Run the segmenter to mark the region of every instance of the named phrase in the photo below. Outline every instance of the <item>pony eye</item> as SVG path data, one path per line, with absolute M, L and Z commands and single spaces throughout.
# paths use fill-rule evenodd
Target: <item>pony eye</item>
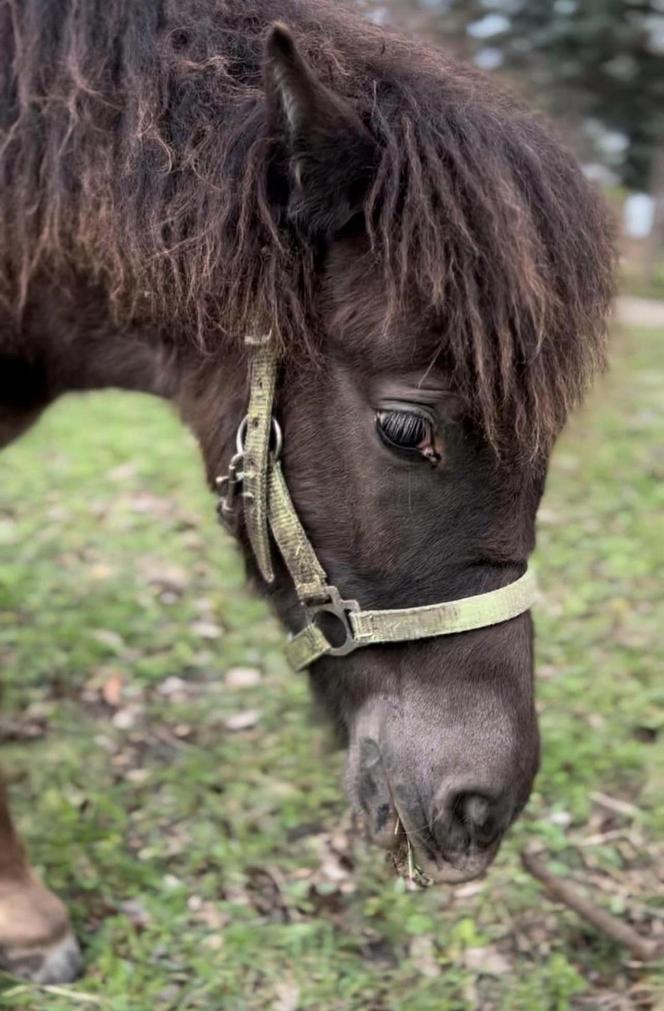
M 403 410 L 388 410 L 378 412 L 376 416 L 377 431 L 383 442 L 390 447 L 413 452 L 420 452 L 432 438 L 432 424 L 427 418 L 418 413 Z

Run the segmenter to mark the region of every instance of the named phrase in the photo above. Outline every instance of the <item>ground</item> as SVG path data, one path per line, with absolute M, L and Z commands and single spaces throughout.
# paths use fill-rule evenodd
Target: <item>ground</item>
M 4 977 L 0 984 L 0 1007 L 29 1011 L 101 1008 L 110 1011 L 255 1011 L 562 1011 L 566 1009 L 651 1009 L 664 1007 L 664 971 L 645 968 L 570 912 L 548 900 L 519 864 L 520 847 L 539 843 L 551 868 L 578 883 L 580 890 L 651 938 L 664 937 L 664 703 L 661 589 L 664 489 L 664 330 L 633 328 L 615 338 L 613 371 L 559 445 L 540 517 L 537 562 L 543 595 L 537 611 L 539 702 L 544 743 L 543 768 L 528 809 L 484 881 L 411 893 L 378 853 L 353 834 L 340 787 L 343 756 L 332 751 L 325 728 L 312 722 L 305 680 L 288 671 L 280 650 L 281 630 L 244 587 L 241 563 L 215 524 L 195 445 L 165 406 L 140 397 L 108 394 L 65 400 L 2 458 L 0 496 L 0 661 L 6 686 L 0 731 L 15 809 L 35 864 L 69 905 L 85 951 L 86 975 L 75 988 L 37 988 Z

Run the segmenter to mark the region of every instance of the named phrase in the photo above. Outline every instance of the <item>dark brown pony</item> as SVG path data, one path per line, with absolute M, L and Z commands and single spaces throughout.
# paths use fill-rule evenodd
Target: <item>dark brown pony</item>
M 172 400 L 199 438 L 211 479 L 226 469 L 248 395 L 244 335 L 270 329 L 283 354 L 276 409 L 285 434 L 284 469 L 295 505 L 332 582 L 367 608 L 407 607 L 466 596 L 508 584 L 522 573 L 534 544 L 534 523 L 553 440 L 604 359 L 605 322 L 611 293 L 612 249 L 606 213 L 572 159 L 541 124 L 474 70 L 453 64 L 437 51 L 366 23 L 341 5 L 325 0 L 0 0 L 0 446 L 22 432 L 50 402 L 66 391 L 114 386 L 151 392 Z M 389 842 L 399 816 L 427 872 L 441 880 L 460 881 L 483 871 L 528 797 L 539 759 L 532 686 L 532 625 L 525 615 L 492 628 L 406 645 L 379 646 L 313 665 L 312 686 L 348 739 L 348 791 L 378 841 Z M 41 981 L 71 979 L 79 963 L 64 907 L 33 876 L 3 803 L 0 807 L 0 949 L 11 968 Z M 280 569 L 270 599 L 287 626 L 297 631 L 303 620 L 287 575 Z

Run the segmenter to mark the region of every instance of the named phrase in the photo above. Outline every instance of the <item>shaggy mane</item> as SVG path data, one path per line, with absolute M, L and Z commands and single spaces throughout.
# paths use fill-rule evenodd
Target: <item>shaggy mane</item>
M 211 350 L 267 319 L 289 356 L 315 344 L 314 249 L 278 219 L 266 165 L 278 142 L 267 130 L 261 58 L 270 23 L 287 22 L 304 54 L 325 83 L 349 99 L 379 141 L 383 156 L 364 208 L 373 251 L 386 279 L 386 321 L 414 290 L 432 307 L 440 336 L 439 349 L 494 446 L 506 441 L 530 453 L 548 447 L 605 358 L 605 325 L 612 288 L 612 243 L 606 211 L 570 157 L 551 137 L 550 130 L 503 95 L 481 73 L 449 63 L 439 52 L 367 23 L 338 3 L 313 0 L 0 0 L 0 299 L 17 319 L 30 301 L 31 286 L 39 278 L 52 278 L 73 296 L 82 278 L 104 288 L 118 322 L 151 324 Z

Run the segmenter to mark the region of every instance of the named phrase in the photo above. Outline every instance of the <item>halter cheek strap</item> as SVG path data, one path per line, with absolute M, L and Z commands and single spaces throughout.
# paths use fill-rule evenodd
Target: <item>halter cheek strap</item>
M 286 647 L 287 658 L 295 671 L 303 670 L 323 656 L 345 656 L 364 646 L 416 640 L 469 631 L 498 624 L 516 617 L 530 609 L 536 597 L 535 576 L 528 570 L 513 583 L 486 593 L 427 606 L 398 609 L 363 611 L 357 601 L 343 599 L 338 589 L 330 584 L 302 525 L 291 499 L 281 464 L 282 434 L 273 412 L 278 360 L 268 337 L 260 339 L 248 338 L 246 343 L 252 348 L 251 387 L 248 412 L 238 431 L 237 450 L 227 475 L 218 479 L 220 498 L 219 512 L 223 520 L 234 514 L 238 497 L 242 498 L 246 528 L 258 568 L 268 584 L 274 579 L 270 547 L 270 532 L 283 558 L 306 616 L 306 623 L 302 631 L 291 637 Z

